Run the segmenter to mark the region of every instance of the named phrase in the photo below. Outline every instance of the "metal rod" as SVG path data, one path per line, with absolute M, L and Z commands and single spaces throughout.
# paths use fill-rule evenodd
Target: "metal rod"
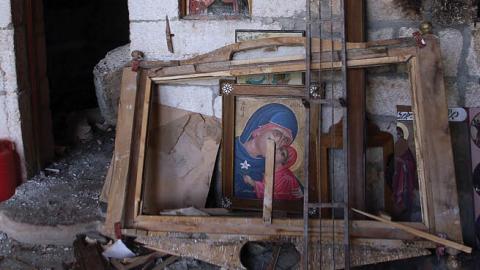
M 335 208 L 339 209 L 342 208 L 342 210 L 345 206 L 345 204 L 343 203 L 309 203 L 309 208 Z
M 333 238 L 332 247 L 332 267 L 334 270 L 336 269 L 335 236 L 335 209 L 333 208 L 331 209 L 332 231 Z M 334 199 L 336 178 L 335 173 L 335 156 L 332 160 L 332 165 L 333 171 L 332 169 L 331 192 L 331 204 L 335 203 L 335 197 Z M 333 17 L 333 0 L 330 0 L 330 37 L 331 47 L 333 48 L 334 44 Z M 335 86 L 333 82 L 334 80 L 334 71 L 333 68 L 330 72 L 331 94 L 333 99 L 335 96 Z M 334 126 L 335 122 L 335 109 L 333 106 L 331 109 L 331 125 Z M 331 67 L 333 67 L 334 52 L 331 50 Z M 331 134 L 333 140 L 334 146 L 336 143 L 336 137 L 334 133 Z
M 309 210 L 308 206 L 309 200 L 309 188 L 308 167 L 308 163 L 309 126 L 310 120 L 308 111 L 309 104 L 305 104 L 306 112 L 306 124 L 307 132 L 305 132 L 305 144 L 308 147 L 305 147 L 304 172 L 304 206 L 303 210 L 304 226 L 304 236 L 303 259 L 303 269 L 308 270 L 309 266 Z M 305 60 L 306 65 L 305 102 L 309 102 L 310 91 L 311 83 L 311 11 L 310 13 L 311 5 L 311 0 L 306 0 L 306 42 L 305 46 L 306 50 L 306 55 Z
M 343 147 L 344 155 L 345 173 L 346 177 L 344 187 L 344 203 L 345 201 L 344 216 L 344 269 L 349 270 L 350 268 L 350 219 L 349 196 L 349 183 L 350 181 L 348 171 L 349 173 L 348 154 L 348 145 L 349 141 L 348 136 L 348 106 L 345 106 L 343 110 Z M 345 0 L 341 0 L 341 19 L 343 24 L 341 32 L 342 48 L 341 54 L 342 62 L 342 81 L 345 100 L 347 100 L 348 105 L 348 96 L 347 69 L 346 65 L 347 59 L 346 36 L 346 23 Z
M 318 118 L 317 135 L 316 142 L 317 140 L 316 151 L 316 156 L 317 166 L 316 168 L 318 180 L 318 203 L 320 207 L 318 208 L 319 222 L 319 270 L 322 270 L 323 258 L 322 233 L 322 205 L 322 191 L 321 166 L 321 155 L 320 151 L 321 147 L 322 123 L 322 103 L 319 103 L 318 108 Z M 322 40 L 322 0 L 318 0 L 318 21 L 319 37 L 320 41 Z M 318 73 L 317 86 L 318 84 L 319 92 L 322 95 L 322 72 L 319 68 Z M 319 52 L 322 52 L 322 42 L 319 43 Z M 320 95 L 320 99 L 324 99 L 325 97 Z

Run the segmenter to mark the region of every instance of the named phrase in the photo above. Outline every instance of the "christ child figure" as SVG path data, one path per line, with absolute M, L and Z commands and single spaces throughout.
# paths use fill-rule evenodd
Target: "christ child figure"
M 277 147 L 275 154 L 274 193 L 273 198 L 276 200 L 298 200 L 303 198 L 303 194 L 302 189 L 296 177 L 290 169 L 290 167 L 294 165 L 297 159 L 297 152 L 292 146 Z M 261 181 L 255 181 L 249 175 L 244 175 L 244 182 L 254 188 L 257 199 L 263 199 L 264 195 L 265 184 L 264 179 Z

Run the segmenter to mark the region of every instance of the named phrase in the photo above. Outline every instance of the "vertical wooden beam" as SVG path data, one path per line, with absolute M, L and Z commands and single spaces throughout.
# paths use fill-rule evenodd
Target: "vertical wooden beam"
M 43 15 L 43 1 L 20 0 L 18 1 L 12 1 L 12 14 L 13 24 L 15 31 L 15 57 L 18 85 L 21 90 L 19 93 L 19 102 L 22 128 L 23 150 L 25 158 L 25 163 L 27 176 L 33 175 L 37 172 L 46 164 L 52 160 L 54 156 L 54 145 L 52 129 L 51 114 L 49 106 L 49 86 L 47 76 L 47 67 Z
M 349 69 L 347 85 L 348 91 L 348 98 L 347 102 L 348 110 L 348 136 L 349 140 L 348 147 L 348 161 L 349 165 L 348 178 L 350 182 L 350 206 L 358 209 L 365 210 L 365 148 L 366 136 L 365 134 L 366 120 L 365 114 L 366 110 L 366 94 L 365 69 Z M 346 0 L 345 4 L 346 20 L 346 42 L 365 42 L 365 0 Z
M 127 182 L 129 177 L 131 152 L 133 128 L 134 124 L 135 105 L 137 97 L 137 73 L 128 68 L 124 68 L 122 77 L 120 101 L 119 106 L 114 155 L 113 180 L 109 194 L 108 207 L 105 225 L 105 232 L 110 235 L 114 235 L 114 226 L 116 222 L 123 222 Z
M 267 140 L 267 150 L 265 164 L 265 169 L 264 184 L 265 186 L 264 191 L 263 214 L 263 219 L 265 223 L 270 224 L 272 223 L 272 209 L 274 189 L 274 182 L 275 160 L 275 142 L 272 140 Z
M 430 225 L 431 232 L 448 234 L 448 239 L 463 243 L 458 201 L 454 162 L 449 125 L 447 101 L 444 78 L 443 65 L 440 50 L 440 41 L 433 35 L 425 35 L 426 47 L 417 49 L 417 57 L 411 61 L 412 100 L 414 116 L 415 140 L 417 155 L 417 162 L 419 166 L 419 177 L 424 179 L 427 190 L 429 217 L 433 216 L 434 220 Z
M 151 99 L 153 90 L 152 87 L 152 82 L 149 78 L 145 78 L 145 83 L 143 91 L 144 96 L 144 100 L 142 118 L 140 130 L 139 151 L 136 160 L 138 160 L 136 175 L 136 180 L 135 182 L 137 185 L 135 189 L 135 195 L 134 204 L 135 202 L 134 216 L 141 214 L 140 204 L 142 200 L 142 187 L 145 165 L 145 159 L 147 151 L 147 145 L 148 129 L 150 117 L 151 105 Z

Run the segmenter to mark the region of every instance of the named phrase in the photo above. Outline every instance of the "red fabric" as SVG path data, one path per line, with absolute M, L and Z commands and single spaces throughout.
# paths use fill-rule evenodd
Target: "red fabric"
M 274 178 L 274 191 L 273 200 L 298 200 L 301 199 L 293 194 L 299 191 L 301 187 L 300 186 L 294 174 L 289 168 L 294 165 L 297 159 L 297 154 L 296 150 L 292 147 L 287 147 L 289 157 L 286 164 L 282 166 L 275 171 Z M 257 198 L 263 199 L 264 195 L 265 185 L 264 180 L 260 182 L 258 181 L 255 182 L 255 190 Z
M 13 143 L 6 141 L 0 141 L 0 201 L 4 201 L 8 199 L 14 195 L 16 188 L 18 184 L 18 180 L 20 177 L 18 174 L 18 167 L 16 155 Z
M 216 1 L 214 0 L 190 0 L 189 7 L 189 14 L 192 15 L 196 15 L 200 14 L 205 10 Z
M 393 179 L 394 203 L 398 209 L 408 209 L 411 207 L 413 200 L 413 193 L 415 182 L 415 178 L 416 166 L 414 158 L 410 150 L 407 150 L 404 154 L 399 157 L 395 158 L 395 173 Z

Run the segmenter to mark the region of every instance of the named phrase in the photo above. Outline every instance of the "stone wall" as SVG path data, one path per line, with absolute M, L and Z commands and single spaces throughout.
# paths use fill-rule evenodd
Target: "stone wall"
M 269 1 L 253 1 L 251 18 L 235 20 L 189 20 L 179 18 L 178 0 L 166 0 L 161 3 L 151 0 L 129 0 L 131 26 L 131 49 L 144 51 L 148 60 L 159 59 L 163 60 L 176 59 L 183 59 L 207 52 L 219 47 L 235 42 L 235 29 L 256 29 L 301 30 L 305 29 L 305 2 L 281 0 Z M 418 15 L 411 11 L 402 9 L 395 0 L 367 0 L 368 40 L 386 39 L 410 36 L 418 27 L 424 17 L 439 18 L 434 20 L 435 31 L 441 40 L 450 106 L 480 106 L 479 82 L 480 72 L 480 58 L 476 58 L 480 51 L 480 32 L 471 23 L 470 13 L 463 14 L 467 19 L 448 20 L 440 15 L 433 16 L 434 9 L 430 7 L 430 12 L 424 11 L 425 15 Z M 405 69 L 392 67 L 371 70 L 368 82 L 368 111 L 373 116 L 385 116 L 394 117 L 397 104 L 406 105 L 410 104 L 409 84 Z M 173 40 L 175 53 L 168 53 L 165 36 L 165 16 L 169 16 L 172 31 L 175 35 Z M 336 17 L 340 6 L 335 1 L 333 12 Z M 424 0 L 424 6 L 428 7 L 432 5 L 429 0 Z M 446 25 L 435 24 L 440 23 L 451 22 Z
M 235 29 L 256 29 L 301 30 L 305 29 L 305 1 L 277 0 L 267 1 L 253 0 L 252 17 L 236 20 L 188 20 L 179 18 L 178 0 L 166 0 L 159 2 L 152 0 L 129 0 L 131 39 L 131 49 L 144 51 L 148 60 L 160 59 L 162 60 L 183 59 L 207 52 L 235 41 Z M 480 30 L 473 23 L 475 13 L 472 0 L 447 1 L 443 0 L 367 0 L 367 24 L 369 40 L 387 39 L 411 36 L 418 28 L 422 20 L 431 20 L 435 26 L 434 33 L 440 37 L 444 64 L 449 106 L 462 106 L 471 107 L 480 106 Z M 367 116 L 382 128 L 395 134 L 396 120 L 396 105 L 411 105 L 410 85 L 405 66 L 399 65 L 372 69 L 368 70 L 367 101 Z M 160 95 L 160 103 L 210 115 L 221 118 L 221 99 L 218 95 L 218 81 L 195 81 L 186 86 L 178 85 L 167 87 Z M 468 127 L 464 124 L 460 126 L 452 126 L 458 184 L 466 242 L 472 244 L 474 240 L 472 224 L 474 224 L 470 210 L 472 206 L 470 167 L 465 160 L 469 155 L 468 148 L 469 142 Z M 165 37 L 165 18 L 168 14 L 171 28 L 175 36 L 173 40 L 175 53 L 168 53 Z M 322 6 L 322 16 L 327 16 L 331 13 L 338 19 L 340 5 L 338 0 L 334 0 L 333 11 L 326 6 Z M 328 37 L 329 25 L 322 25 L 323 37 Z M 336 87 L 336 92 L 342 93 L 338 81 L 330 83 Z M 339 26 L 338 21 L 330 28 L 337 32 Z
M 14 29 L 12 21 L 10 0 L 0 0 L 0 139 L 6 139 L 14 141 L 22 160 L 24 160 L 23 149 L 23 144 L 19 103 L 20 97 L 22 93 L 17 84 L 17 76 L 15 59 L 14 40 Z

